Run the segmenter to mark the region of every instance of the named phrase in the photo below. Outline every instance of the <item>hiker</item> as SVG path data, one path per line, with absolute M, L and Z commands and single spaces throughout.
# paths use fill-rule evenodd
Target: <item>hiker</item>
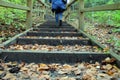
M 51 4 L 52 2 L 52 12 L 55 13 L 56 25 L 58 26 L 62 26 L 62 21 L 63 13 L 66 9 L 67 0 L 49 0 L 50 2 Z

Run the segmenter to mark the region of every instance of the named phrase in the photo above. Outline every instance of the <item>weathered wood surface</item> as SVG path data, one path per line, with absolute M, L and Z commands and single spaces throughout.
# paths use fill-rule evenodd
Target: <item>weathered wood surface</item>
M 71 1 L 67 6 L 67 9 L 73 4 L 77 1 L 79 0 L 75 0 Z
M 113 10 L 120 10 L 120 3 L 114 3 L 116 4 L 111 4 L 99 6 L 89 8 L 85 8 L 81 11 L 83 12 L 87 12 L 96 11 L 106 11 L 110 10 L 108 11 Z
M 80 29 L 84 31 L 84 12 L 81 12 L 82 9 L 84 9 L 84 0 L 79 0 L 79 14 L 78 12 L 79 20 L 79 25 L 78 29 Z
M 30 11 L 27 11 L 27 16 L 26 27 L 27 29 L 32 27 L 32 14 L 33 4 L 33 0 L 27 0 L 27 5 L 30 9 Z
M 31 11 L 35 12 L 44 12 L 44 10 L 37 9 L 35 9 Z
M 30 8 L 25 6 L 24 6 L 11 3 L 0 0 L 0 5 L 1 7 L 5 7 L 17 9 L 24 10 L 28 10 L 29 12 Z
M 37 0 L 39 3 L 46 7 L 49 7 L 50 9 L 50 6 L 43 2 L 41 1 L 43 0 Z

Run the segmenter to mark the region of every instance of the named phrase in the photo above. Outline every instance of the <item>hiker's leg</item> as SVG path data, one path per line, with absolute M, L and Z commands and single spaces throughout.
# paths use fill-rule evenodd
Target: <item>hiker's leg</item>
M 59 14 L 57 13 L 55 13 L 56 24 L 60 23 L 59 22 Z
M 63 12 L 59 13 L 59 26 L 62 26 L 62 24 Z
M 63 13 L 61 13 L 63 12 L 59 13 L 59 20 L 62 20 L 63 16 Z

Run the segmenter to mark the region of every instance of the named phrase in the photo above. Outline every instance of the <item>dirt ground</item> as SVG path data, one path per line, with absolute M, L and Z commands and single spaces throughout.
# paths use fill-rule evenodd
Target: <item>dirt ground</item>
M 120 37 L 120 33 L 116 32 L 116 33 L 112 31 L 114 28 L 109 26 L 98 25 L 97 23 L 91 23 L 93 24 L 86 22 L 85 23 L 85 32 L 86 32 L 96 39 L 96 40 L 102 44 L 107 48 L 111 49 L 115 52 L 119 54 L 120 54 L 120 43 L 119 45 Z M 73 21 L 72 22 L 73 27 L 74 26 L 78 26 L 78 22 L 79 21 L 75 20 Z

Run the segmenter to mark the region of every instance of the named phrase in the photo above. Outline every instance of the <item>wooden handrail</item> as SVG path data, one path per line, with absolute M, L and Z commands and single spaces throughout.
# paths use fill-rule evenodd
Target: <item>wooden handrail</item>
M 77 1 L 79 0 L 75 0 L 71 1 L 67 6 L 67 9 L 73 4 Z
M 37 0 L 39 3 L 46 7 L 50 8 L 51 7 L 40 0 Z
M 78 0 L 74 0 L 72 1 L 67 5 L 66 10 L 67 11 L 68 11 L 66 15 L 65 14 L 64 20 L 68 19 L 66 18 L 69 17 L 70 13 L 68 10 L 69 10 L 70 6 L 76 2 Z
M 99 6 L 87 8 L 82 7 L 84 8 L 81 8 L 81 6 L 79 8 L 79 14 L 81 17 L 79 18 L 84 18 L 80 15 L 83 14 L 84 16 L 84 12 L 98 11 L 105 11 L 109 10 L 107 11 L 112 10 L 120 10 L 120 3 L 114 3 L 116 4 L 111 4 Z M 32 13 L 29 12 L 32 12 L 32 1 L 30 0 L 31 2 L 29 6 L 24 6 L 16 4 L 10 3 L 11 2 L 6 2 L 2 0 L 0 0 L 0 6 L 3 7 L 11 8 L 16 9 L 23 10 L 27 11 L 27 14 L 30 13 L 29 15 L 32 16 Z M 77 0 L 74 0 L 70 2 L 67 6 L 67 11 L 69 9 L 71 5 L 75 3 L 77 1 L 79 1 Z M 51 7 L 40 0 L 36 0 L 45 7 L 49 8 Z M 84 0 L 78 0 L 80 1 L 79 3 L 81 3 L 79 5 L 82 5 L 85 4 L 80 2 L 85 2 L 84 1 Z M 69 11 L 65 17 L 67 18 L 69 16 L 70 12 Z M 29 0 L 27 0 L 28 2 L 29 4 Z M 84 22 L 81 22 L 81 24 L 82 23 Z M 80 25 L 83 26 L 82 24 Z M 81 20 L 83 21 L 83 19 Z
M 16 9 L 23 10 L 27 11 L 26 16 L 27 14 L 26 19 L 26 28 L 28 28 L 32 27 L 32 13 L 33 5 L 32 7 L 33 3 L 33 0 L 27 0 L 27 7 L 25 6 L 15 4 L 8 2 L 6 2 L 2 0 L 0 0 L 0 6 L 3 7 L 11 8 Z
M 29 12 L 30 8 L 28 7 L 26 7 L 24 6 L 11 3 L 0 0 L 0 5 L 1 7 L 5 7 L 17 9 L 24 10 L 28 10 Z
M 37 0 L 38 2 L 44 6 L 45 5 L 41 0 Z
M 120 10 L 120 3 L 110 4 L 99 6 L 87 8 L 84 8 L 84 0 L 79 0 L 79 29 L 85 30 L 84 29 L 84 12 L 88 12 L 97 11 L 105 11 L 116 10 Z M 77 1 L 78 0 L 74 0 L 70 2 L 67 6 L 67 11 L 71 5 Z M 68 12 L 67 15 L 66 14 L 65 18 L 69 16 L 68 14 L 69 14 Z
M 34 12 L 44 12 L 44 10 L 36 9 L 31 10 Z
M 26 15 L 27 20 L 26 21 L 27 29 L 32 27 L 32 14 L 33 4 L 33 0 L 27 0 L 27 5 L 30 9 L 30 11 L 27 11 L 27 17 Z
M 64 19 L 65 20 L 69 17 L 70 13 L 69 11 L 65 16 Z
M 82 10 L 80 11 L 85 12 L 98 11 L 102 11 L 111 10 L 120 10 L 120 3 L 114 3 L 116 4 L 111 4 L 99 6 L 89 8 L 85 8 Z

